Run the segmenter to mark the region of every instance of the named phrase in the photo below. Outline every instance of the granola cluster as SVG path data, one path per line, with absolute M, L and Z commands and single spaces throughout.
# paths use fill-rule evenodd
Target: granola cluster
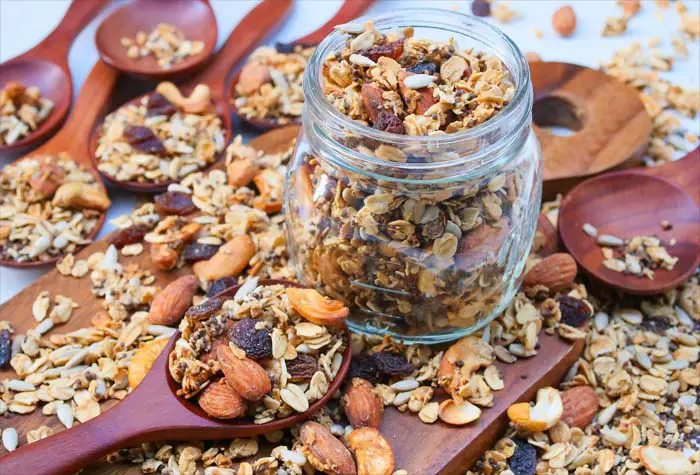
M 27 136 L 38 127 L 50 114 L 54 105 L 52 101 L 42 96 L 41 91 L 36 87 L 27 87 L 20 83 L 12 81 L 6 84 L 0 92 L 0 145 L 11 145 L 15 142 Z
M 238 114 L 247 119 L 273 120 L 280 124 L 284 124 L 300 121 L 303 105 L 302 79 L 305 68 L 315 48 L 311 46 L 278 44 L 274 47 L 260 47 L 254 51 L 241 71 L 232 101 L 236 108 Z
M 57 256 L 74 252 L 91 241 L 88 236 L 93 232 L 101 215 L 109 206 L 109 199 L 97 185 L 94 176 L 65 154 L 54 156 L 41 156 L 26 158 L 6 166 L 0 173 L 0 259 L 17 262 L 42 262 Z
M 99 132 L 98 146 L 95 152 L 98 169 L 112 179 L 142 183 L 161 183 L 180 180 L 188 175 L 212 164 L 224 149 L 226 140 L 222 120 L 215 112 L 208 86 L 198 85 L 189 98 L 184 98 L 173 83 L 160 83 L 155 92 L 143 97 L 136 102 L 128 103 L 107 116 Z
M 160 68 L 168 70 L 175 64 L 179 63 L 199 54 L 204 50 L 204 43 L 200 41 L 194 41 L 186 39 L 182 31 L 173 25 L 166 23 L 160 23 L 148 34 L 139 30 L 134 38 L 122 37 L 120 43 L 126 50 L 127 57 L 134 60 L 149 56 L 154 56 Z

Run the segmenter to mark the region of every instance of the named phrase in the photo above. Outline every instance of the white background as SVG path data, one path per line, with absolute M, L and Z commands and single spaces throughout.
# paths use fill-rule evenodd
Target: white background
M 645 44 L 654 34 L 662 39 L 661 49 L 671 53 L 671 39 L 678 29 L 679 17 L 673 8 L 662 10 L 665 21 L 661 22 L 656 14 L 658 7 L 651 1 L 643 1 L 642 12 L 630 21 L 627 33 L 619 37 L 601 38 L 600 33 L 607 16 L 620 16 L 620 9 L 613 0 L 577 0 L 566 2 L 550 0 L 512 0 L 509 5 L 521 14 L 521 18 L 506 25 L 497 24 L 525 51 L 538 51 L 545 60 L 573 62 L 597 68 L 601 59 L 608 59 L 614 51 L 636 40 Z M 57 25 L 69 4 L 69 0 L 0 0 L 0 61 L 5 61 L 27 50 L 43 39 L 50 30 Z M 289 17 L 279 30 L 267 40 L 270 44 L 276 41 L 289 42 L 314 30 L 332 16 L 340 4 L 341 0 L 296 0 Z M 70 52 L 69 61 L 77 93 L 98 56 L 94 44 L 94 33 L 101 19 L 122 2 L 118 2 L 106 10 L 77 37 Z M 211 0 L 218 22 L 220 46 L 240 19 L 257 3 L 245 0 Z M 690 57 L 675 64 L 674 71 L 662 75 L 685 88 L 700 88 L 700 55 L 698 41 L 690 47 Z M 370 9 L 366 15 L 388 12 L 397 8 L 427 6 L 458 10 L 469 14 L 471 1 L 444 1 L 378 0 Z M 23 270 L 0 268 L 0 302 L 7 300 L 47 270 Z M 561 39 L 552 31 L 551 18 L 557 7 L 567 3 L 573 5 L 578 18 L 577 30 L 570 39 Z M 108 214 L 108 220 L 128 211 L 144 197 L 111 188 L 109 192 L 114 204 Z M 700 8 L 700 0 L 685 0 L 690 10 L 697 13 Z M 687 125 L 697 134 L 700 125 L 696 119 Z M 107 222 L 99 236 L 105 235 L 114 228 Z M 541 39 L 536 38 L 533 32 L 534 27 L 545 33 Z M 248 140 L 252 135 L 250 131 L 242 130 Z M 8 160 L 4 156 L 0 161 L 4 165 Z

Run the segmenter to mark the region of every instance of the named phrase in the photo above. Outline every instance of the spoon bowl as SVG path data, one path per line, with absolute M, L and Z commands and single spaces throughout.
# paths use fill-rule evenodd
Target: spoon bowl
M 210 60 L 217 42 L 217 25 L 215 15 L 208 0 L 173 0 L 166 2 L 154 0 L 133 1 L 114 11 L 98 27 L 95 37 L 96 46 L 103 61 L 123 73 L 149 79 L 159 79 L 183 77 L 200 69 Z M 151 55 L 134 59 L 127 57 L 127 49 L 121 43 L 122 38 L 135 38 L 138 32 L 150 33 L 160 23 L 167 23 L 173 25 L 182 31 L 186 39 L 205 43 L 203 51 L 173 65 L 169 69 L 164 69 L 158 65 L 157 59 Z

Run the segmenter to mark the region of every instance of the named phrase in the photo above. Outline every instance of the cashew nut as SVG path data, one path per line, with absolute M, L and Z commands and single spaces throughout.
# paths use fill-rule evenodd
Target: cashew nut
M 211 106 L 211 93 L 210 89 L 207 85 L 201 84 L 196 86 L 189 97 L 184 97 L 178 87 L 178 86 L 171 82 L 160 82 L 156 88 L 156 92 L 158 92 L 174 105 L 181 108 L 188 113 L 198 114 L 206 111 Z
M 52 203 L 56 206 L 65 208 L 92 209 L 103 211 L 109 208 L 111 202 L 107 195 L 99 188 L 95 186 L 91 186 L 78 182 L 69 182 L 61 185 L 56 191 Z

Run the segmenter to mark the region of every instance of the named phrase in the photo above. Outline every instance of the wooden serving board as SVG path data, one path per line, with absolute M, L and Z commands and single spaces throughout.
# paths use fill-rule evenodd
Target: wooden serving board
M 433 475 L 461 474 L 502 435 L 508 424 L 506 408 L 514 402 L 533 399 L 537 390 L 542 386 L 557 385 L 581 352 L 584 343 L 570 344 L 554 336 L 542 334 L 540 338 L 540 349 L 536 357 L 509 365 L 497 363 L 504 376 L 505 390 L 494 393 L 494 406 L 484 411 L 476 423 L 463 427 L 451 427 L 440 422 L 432 425 L 424 424 L 413 414 L 399 412 L 392 408 L 385 411 L 381 427 L 381 431 L 390 443 L 396 456 L 396 467 L 407 470 L 410 474 Z M 64 333 L 88 326 L 92 317 L 101 307 L 101 301 L 91 293 L 91 284 L 88 275 L 80 279 L 63 276 L 53 269 L 10 300 L 0 306 L 0 320 L 10 320 L 20 335 L 37 324 L 31 313 L 32 304 L 41 290 L 48 290 L 52 298 L 59 294 L 69 297 L 79 304 L 68 323 L 54 328 L 52 333 Z M 55 416 L 47 417 L 38 409 L 29 415 L 7 414 L 0 424 L 0 428 L 13 427 L 17 429 L 21 446 L 26 443 L 26 432 L 42 425 L 48 425 L 56 432 L 64 430 Z M 251 145 L 268 153 L 275 153 L 286 149 L 299 130 L 296 125 L 275 130 L 253 140 Z M 150 269 L 156 278 L 156 285 L 163 286 L 180 275 L 191 272 L 187 267 L 174 272 L 162 272 L 151 268 L 148 252 L 144 251 L 141 255 L 132 257 L 120 256 L 120 262 L 127 264 L 133 262 L 145 269 Z M 120 475 L 141 473 L 138 465 L 112 464 L 101 461 L 88 466 L 82 473 L 92 475 Z M 89 246 L 75 257 L 85 259 L 94 252 L 103 251 L 108 247 L 105 238 Z M 12 370 L 0 371 L 0 378 L 13 378 Z M 103 404 L 103 411 L 115 405 L 117 401 L 109 401 Z M 197 440 L 197 433 L 192 433 L 192 439 Z M 2 457 L 0 459 L 0 473 L 2 473 Z M 5 450 L 0 446 L 0 457 Z

